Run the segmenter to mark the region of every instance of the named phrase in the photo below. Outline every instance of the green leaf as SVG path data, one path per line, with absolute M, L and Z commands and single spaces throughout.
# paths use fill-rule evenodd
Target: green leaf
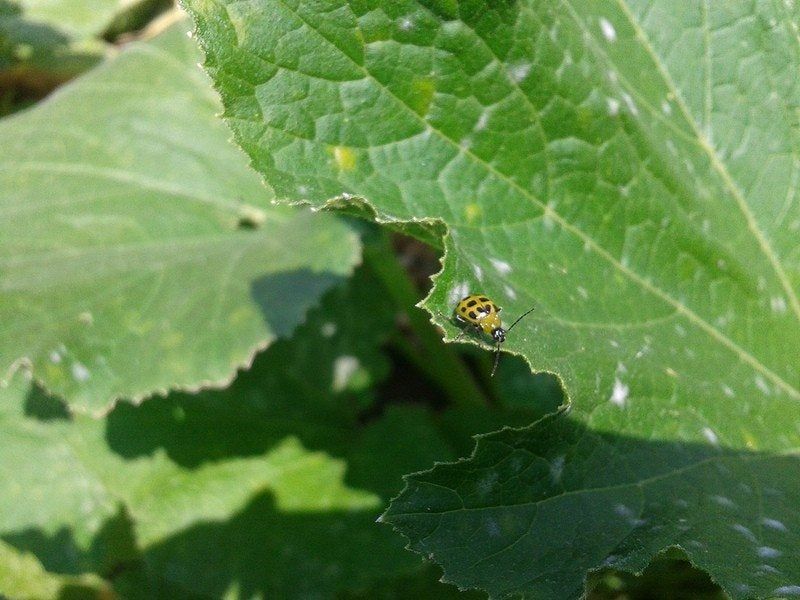
M 0 497 L 0 534 L 6 542 L 33 553 L 50 569 L 67 572 L 101 571 L 106 556 L 96 550 L 106 524 L 114 519 L 121 505 L 132 518 L 133 532 L 154 586 L 170 584 L 184 596 L 191 593 L 217 597 L 248 572 L 256 573 L 255 588 L 285 590 L 277 596 L 289 598 L 287 586 L 302 586 L 318 592 L 352 583 L 364 585 L 379 575 L 413 569 L 417 561 L 402 549 L 402 543 L 389 530 L 377 531 L 374 522 L 386 498 L 344 482 L 346 462 L 331 455 L 331 448 L 342 450 L 348 430 L 330 419 L 330 410 L 315 410 L 314 404 L 297 403 L 302 396 L 272 397 L 263 390 L 274 390 L 281 382 L 262 377 L 270 355 L 254 366 L 256 375 L 237 381 L 230 392 L 207 392 L 197 397 L 174 396 L 137 407 L 122 403 L 103 423 L 86 417 L 45 422 L 8 412 L 3 416 L 0 470 L 6 485 Z M 2 405 L 35 412 L 38 402 L 20 381 L 2 396 Z M 297 578 L 287 576 L 289 569 L 303 569 L 305 565 L 317 565 L 319 574 L 297 572 Z M 342 532 L 348 532 L 349 550 L 343 554 Z M 401 470 L 394 470 L 394 490 L 398 489 Z M 303 408 L 310 421 L 304 424 L 298 409 Z M 288 410 L 289 399 L 295 399 L 295 411 Z M 252 596 L 243 588 L 242 597 Z
M 0 320 L 0 378 L 22 361 L 33 364 L 35 376 L 52 390 L 67 397 L 72 408 L 102 412 L 115 397 L 139 397 L 171 387 L 193 388 L 230 381 L 235 368 L 249 363 L 255 350 L 290 332 L 323 291 L 352 272 L 359 248 L 355 233 L 331 217 L 269 205 L 272 197 L 229 141 L 229 132 L 217 119 L 218 101 L 196 63 L 196 52 L 182 27 L 173 27 L 152 43 L 132 45 L 116 59 L 67 87 L 38 108 L 0 122 L 0 187 L 6 191 L 0 202 Z
M 507 430 L 480 437 L 472 458 L 407 477 L 408 486 L 383 517 L 408 536 L 415 551 L 435 555 L 445 568 L 446 579 L 462 586 L 485 588 L 493 598 L 527 597 L 541 598 L 581 596 L 587 571 L 604 566 L 639 573 L 662 548 L 679 546 L 734 597 L 771 596 L 795 584 L 800 560 L 800 518 L 791 507 L 800 502 L 800 462 L 794 457 L 726 450 L 703 445 L 663 441 L 645 441 L 627 435 L 623 424 L 615 434 L 597 434 L 563 416 L 549 417 L 523 430 Z M 442 552 L 441 547 L 465 538 L 474 541 L 461 551 Z
M 66 413 L 63 406 L 18 376 L 0 394 L 0 538 L 18 549 L 34 553 L 48 570 L 61 573 L 93 572 L 114 578 L 115 589 L 125 597 L 239 597 L 334 597 L 337 592 L 381 587 L 381 580 L 415 579 L 422 561 L 404 550 L 402 538 L 375 522 L 386 503 L 402 486 L 402 473 L 419 470 L 437 459 L 454 459 L 457 455 L 437 427 L 437 418 L 422 408 L 409 405 L 373 410 L 375 388 L 386 376 L 389 364 L 378 350 L 395 330 L 395 312 L 380 281 L 360 268 L 347 285 L 331 290 L 291 339 L 277 341 L 226 389 L 195 394 L 175 393 L 137 405 L 121 403 L 101 421 Z M 126 568 L 136 561 L 143 563 L 144 581 Z M 123 547 L 126 534 L 136 541 L 137 553 Z
M 98 578 L 91 576 L 73 577 L 47 573 L 37 559 L 30 554 L 18 552 L 11 546 L 0 540 L 0 595 L 9 600 L 55 600 L 63 597 L 68 591 L 71 598 L 97 598 L 109 593 L 109 589 Z
M 575 428 L 586 433 L 588 459 L 629 439 L 642 445 L 629 462 L 630 476 L 607 489 L 575 496 L 523 487 L 502 495 L 495 481 L 524 479 L 525 471 L 494 463 L 481 447 L 471 462 L 433 470 L 433 480 L 462 468 L 466 486 L 482 481 L 470 465 L 488 461 L 486 487 L 495 493 L 490 503 L 455 511 L 456 498 L 447 486 L 429 495 L 413 484 L 391 509 L 417 549 L 430 552 L 452 582 L 506 593 L 503 576 L 516 573 L 514 593 L 531 595 L 547 587 L 559 598 L 579 593 L 587 569 L 600 567 L 611 557 L 623 568 L 639 569 L 659 550 L 677 543 L 733 596 L 790 593 L 800 580 L 795 539 L 767 525 L 752 529 L 758 518 L 793 526 L 791 507 L 800 441 L 800 205 L 795 194 L 800 167 L 798 6 L 766 0 L 717 3 L 628 0 L 614 4 L 581 1 L 304 3 L 296 1 L 248 3 L 211 0 L 186 0 L 236 138 L 281 199 L 304 199 L 324 207 L 333 198 L 363 198 L 384 222 L 440 219 L 447 227 L 444 268 L 424 305 L 435 315 L 447 314 L 466 292 L 482 291 L 494 298 L 511 320 L 532 306 L 537 309 L 511 332 L 505 347 L 524 356 L 535 369 L 558 373 L 571 400 Z M 480 524 L 487 518 L 535 523 L 539 504 L 550 496 L 560 524 L 530 535 L 536 550 L 518 545 L 514 527 L 495 541 Z M 636 519 L 686 519 L 695 536 L 687 539 L 674 527 L 630 533 L 618 506 L 629 507 Z M 568 442 L 550 434 L 555 453 L 584 478 L 605 476 L 606 465 L 572 457 Z M 512 436 L 534 458 L 552 420 Z M 654 495 L 665 505 L 691 502 L 686 516 L 647 506 Z M 658 463 L 660 445 L 678 444 L 677 458 Z M 736 476 L 751 476 L 752 499 L 741 497 Z M 787 497 L 758 511 L 769 488 Z M 730 500 L 740 510 L 727 513 L 714 497 Z M 573 563 L 550 577 L 557 557 Z M 730 477 L 714 478 L 714 464 L 731 470 Z M 707 463 L 706 452 L 726 456 Z M 428 527 L 438 535 L 426 545 Z M 437 519 L 453 526 L 435 530 Z

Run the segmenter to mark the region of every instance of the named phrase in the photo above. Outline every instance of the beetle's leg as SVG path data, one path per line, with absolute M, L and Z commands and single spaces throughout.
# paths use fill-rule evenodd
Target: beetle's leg
M 497 369 L 499 363 L 500 353 L 500 345 L 498 342 L 496 345 L 494 361 L 492 370 L 490 376 L 493 377 L 494 376 Z

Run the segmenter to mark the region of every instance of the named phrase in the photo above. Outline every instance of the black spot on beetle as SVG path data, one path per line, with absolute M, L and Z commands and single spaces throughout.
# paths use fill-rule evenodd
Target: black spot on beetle
M 477 303 L 477 301 L 473 299 L 467 304 L 468 307 L 472 307 L 476 305 Z
M 477 315 L 476 315 L 475 311 L 470 311 L 468 315 L 471 319 L 476 319 Z
M 460 309 L 460 310 L 462 313 L 466 313 L 467 312 L 467 308 L 465 306 L 461 306 Z
M 479 299 L 480 301 L 486 303 L 484 302 L 489 302 L 489 299 L 485 297 L 480 297 Z

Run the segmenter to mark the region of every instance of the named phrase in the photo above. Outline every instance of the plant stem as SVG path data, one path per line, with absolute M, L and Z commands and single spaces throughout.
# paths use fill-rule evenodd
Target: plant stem
M 437 330 L 429 321 L 424 311 L 413 306 L 418 300 L 417 292 L 407 273 L 399 263 L 390 245 L 389 238 L 385 231 L 381 231 L 370 241 L 365 240 L 364 257 L 365 261 L 382 282 L 396 305 L 404 311 L 416 336 L 417 347 L 408 340 L 399 336 L 396 342 L 397 347 L 417 368 L 440 386 L 445 391 L 452 405 L 466 407 L 487 406 L 488 400 L 477 384 L 473 375 L 455 351 L 448 345 L 443 343 Z

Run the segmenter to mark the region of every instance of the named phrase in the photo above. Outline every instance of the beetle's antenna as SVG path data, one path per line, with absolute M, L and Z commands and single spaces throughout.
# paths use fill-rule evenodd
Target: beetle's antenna
M 524 313 L 513 322 L 506 330 L 506 332 L 510 331 L 519 321 L 532 312 L 535 308 L 536 307 L 533 307 Z
M 498 366 L 500 354 L 500 344 L 499 341 L 496 345 L 495 357 L 493 367 L 491 373 L 491 377 L 493 377 L 495 373 Z M 505 331 L 508 332 L 518 323 L 526 316 L 532 312 L 535 308 L 534 306 L 515 320 Z
M 498 342 L 496 345 L 495 357 L 493 366 L 490 377 L 491 376 L 492 378 L 495 374 L 496 370 L 498 366 L 500 354 L 500 345 Z

